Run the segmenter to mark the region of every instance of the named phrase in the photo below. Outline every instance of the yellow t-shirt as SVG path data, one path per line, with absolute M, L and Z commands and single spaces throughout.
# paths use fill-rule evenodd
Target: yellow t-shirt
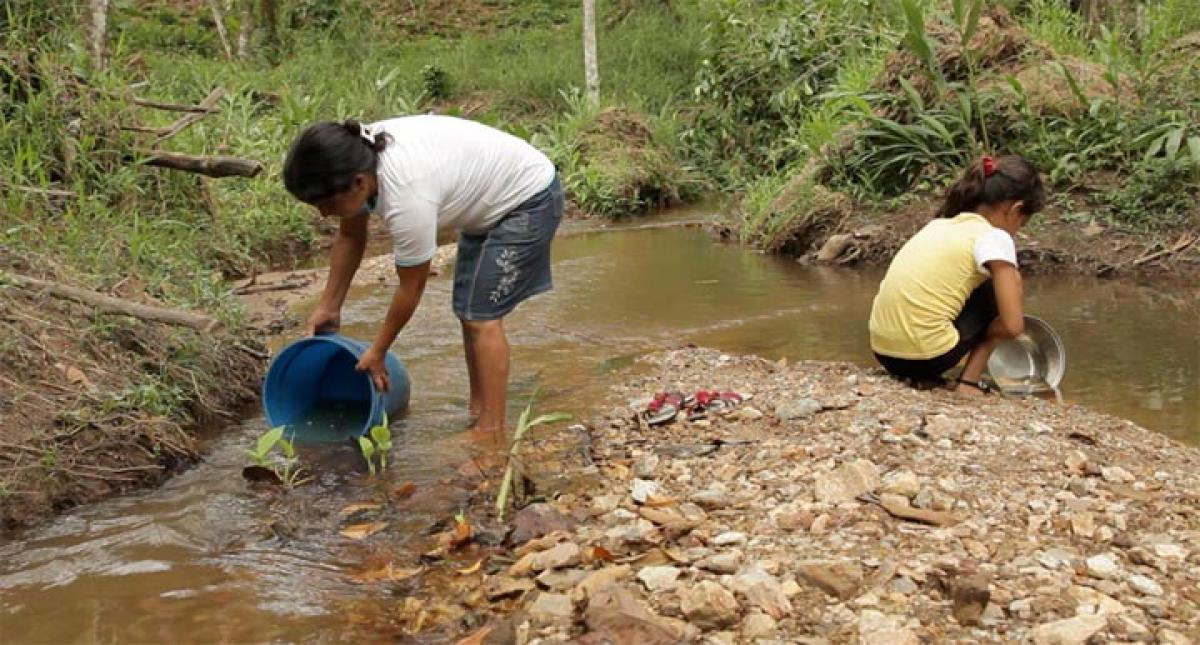
M 869 324 L 871 347 L 876 353 L 896 358 L 916 360 L 934 358 L 952 349 L 959 342 L 959 334 L 953 324 L 971 293 L 988 278 L 976 262 L 975 245 L 978 239 L 994 229 L 986 219 L 975 213 L 964 213 L 952 218 L 931 221 L 903 245 L 894 258 L 875 297 Z

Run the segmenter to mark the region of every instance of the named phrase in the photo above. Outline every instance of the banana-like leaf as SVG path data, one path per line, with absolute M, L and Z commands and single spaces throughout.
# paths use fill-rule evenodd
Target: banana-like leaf
M 282 425 L 270 430 L 259 437 L 256 442 L 256 447 L 258 454 L 264 456 L 269 453 L 274 446 L 282 438 L 285 429 Z
M 358 444 L 363 455 L 368 461 L 375 455 L 375 447 L 371 440 L 366 437 L 358 437 Z
M 571 419 L 571 415 L 559 412 L 561 413 L 552 413 L 541 415 L 536 418 L 528 424 L 528 427 L 533 427 L 545 424 L 569 420 Z
M 965 25 L 961 20 L 962 30 L 962 43 L 965 49 L 969 45 L 978 27 L 979 21 L 983 6 L 985 0 L 972 0 L 972 2 L 969 13 L 966 18 Z
M 1174 161 L 1181 147 L 1184 134 L 1184 127 L 1180 126 L 1168 133 L 1165 148 L 1166 157 L 1170 161 Z

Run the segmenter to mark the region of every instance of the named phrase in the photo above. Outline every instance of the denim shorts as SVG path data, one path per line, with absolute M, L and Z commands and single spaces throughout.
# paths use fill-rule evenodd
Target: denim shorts
M 484 234 L 461 234 L 459 238 L 452 301 L 453 310 L 458 318 L 465 321 L 499 320 L 513 310 L 520 302 L 552 288 L 551 263 L 551 244 L 561 220 L 564 208 L 564 194 L 557 174 L 549 187 L 518 206 Z

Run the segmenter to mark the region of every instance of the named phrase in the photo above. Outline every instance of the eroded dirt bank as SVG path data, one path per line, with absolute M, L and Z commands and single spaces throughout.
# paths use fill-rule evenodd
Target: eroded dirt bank
M 686 348 L 642 359 L 642 375 L 614 388 L 611 410 L 572 432 L 562 431 L 529 447 L 522 460 L 549 503 L 530 505 L 514 517 L 516 543 L 558 528 L 491 559 L 479 574 L 485 593 L 460 596 L 464 611 L 497 615 L 474 635 L 486 642 L 838 642 L 893 643 L 980 641 L 1071 643 L 1116 641 L 1186 643 L 1200 635 L 1200 452 L 1126 422 L 1079 407 L 1038 400 L 979 399 L 941 391 L 913 391 L 878 372 L 845 364 L 811 363 L 788 364 Z M 653 428 L 637 421 L 635 413 L 656 390 L 715 388 L 754 395 L 732 412 Z

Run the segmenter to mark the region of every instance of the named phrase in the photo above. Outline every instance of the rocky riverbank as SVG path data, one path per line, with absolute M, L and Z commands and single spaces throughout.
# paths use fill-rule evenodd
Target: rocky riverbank
M 1200 635 L 1200 452 L 1123 421 L 1075 406 L 1034 399 L 982 398 L 908 388 L 875 371 L 846 364 L 804 363 L 790 365 L 687 348 L 642 359 L 649 371 L 615 389 L 612 411 L 529 449 L 550 455 L 555 445 L 564 450 L 556 464 L 575 482 L 544 503 L 526 507 L 514 519 L 512 563 L 493 556 L 481 583 L 496 612 L 513 611 L 475 633 L 476 641 L 653 643 L 832 642 L 886 643 L 1028 641 L 1045 644 L 1124 641 L 1186 643 Z M 722 414 L 650 428 L 635 415 L 656 390 L 731 389 L 751 396 L 744 404 Z M 591 445 L 564 448 L 586 428 Z

